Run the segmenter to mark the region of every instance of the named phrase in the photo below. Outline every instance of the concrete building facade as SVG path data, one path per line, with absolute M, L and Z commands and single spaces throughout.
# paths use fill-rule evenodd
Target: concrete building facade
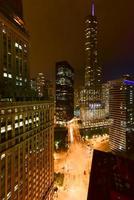
M 110 97 L 109 110 L 110 118 L 112 122 L 110 129 L 109 135 L 110 137 L 110 147 L 112 151 L 119 152 L 133 152 L 134 150 L 134 105 L 134 81 L 133 77 L 127 76 L 117 80 L 111 81 Z
M 52 102 L 41 102 L 30 102 L 4 103 L 0 102 L 0 122 L 1 120 L 0 127 L 0 172 L 1 176 L 0 181 L 0 199 L 22 200 L 52 200 L 53 198 L 54 165 L 53 160 L 54 133 L 53 126 L 54 107 Z

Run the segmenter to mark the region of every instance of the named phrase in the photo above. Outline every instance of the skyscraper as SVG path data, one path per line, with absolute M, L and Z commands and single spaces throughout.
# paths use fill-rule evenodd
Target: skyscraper
M 56 122 L 57 126 L 65 126 L 67 122 L 73 118 L 74 114 L 74 71 L 73 69 L 67 61 L 56 62 Z
M 85 69 L 85 85 L 82 91 L 81 92 L 81 98 L 80 96 L 81 102 L 81 118 L 84 127 L 92 127 L 103 126 L 103 123 L 100 123 L 104 117 L 104 107 L 102 103 L 102 94 L 101 90 L 102 84 L 102 69 L 98 63 L 98 56 L 97 35 L 97 28 L 98 24 L 97 19 L 95 15 L 95 5 L 93 0 L 91 2 L 91 14 L 86 18 L 85 23 L 85 64 L 86 62 Z
M 26 97 L 31 97 L 29 91 L 30 86 L 29 75 L 29 36 L 25 27 L 19 8 L 16 3 L 17 2 L 21 9 L 21 1 L 9 0 L 2 0 L 0 6 L 0 199 L 25 200 L 53 200 L 53 186 L 54 176 L 53 157 L 54 129 L 53 131 L 54 106 L 53 101 L 49 100 L 43 101 L 24 101 Z M 2 102 L 10 99 L 13 102 Z M 23 101 L 15 101 L 19 100 L 23 99 Z
M 0 102 L 0 167 L 0 199 L 23 200 L 52 200 L 53 194 L 54 169 L 53 162 L 53 150 L 54 140 L 53 125 L 54 107 L 52 101 L 38 101 L 26 102 L 14 102 L 10 103 Z
M 18 16 L 22 19 L 23 19 L 23 11 L 22 0 L 0 0 L 0 9 L 4 11 L 7 15 L 10 15 L 8 16 L 15 14 Z
M 42 73 L 38 73 L 36 83 L 37 81 L 37 89 L 38 95 L 39 97 L 43 97 L 44 96 L 45 86 L 45 79 L 46 81 L 44 74 Z
M 67 148 L 68 144 L 68 137 L 67 122 L 73 118 L 74 114 L 74 71 L 73 69 L 67 61 L 61 61 L 56 63 L 56 93 L 55 112 L 55 147 L 58 151 L 59 147 L 60 149 L 64 149 Z
M 98 55 L 97 36 L 97 28 L 98 24 L 97 19 L 95 15 L 95 8 L 94 1 L 92 0 L 91 5 L 91 14 L 86 18 L 85 25 L 85 54 L 86 58 L 85 75 L 85 87 L 87 87 L 90 91 L 90 99 L 94 101 L 99 99 L 100 101 L 101 86 L 102 72 L 102 68 L 99 66 L 98 61 Z
M 111 81 L 110 97 L 110 101 L 109 108 L 110 118 L 112 121 L 110 128 L 109 137 L 110 135 L 110 147 L 112 151 L 121 153 L 126 152 L 133 153 L 134 151 L 134 102 L 134 78 L 129 76 L 126 76 L 122 78 L 117 80 Z
M 19 8 L 15 7 L 15 1 L 8 0 L 6 1 L 0 1 L 0 42 L 1 46 L 0 51 L 0 58 L 1 56 L 0 63 L 0 99 L 5 99 L 9 98 L 12 99 L 28 97 L 29 95 L 30 84 L 29 77 L 29 35 L 27 31 L 23 20 L 16 14 L 19 13 Z

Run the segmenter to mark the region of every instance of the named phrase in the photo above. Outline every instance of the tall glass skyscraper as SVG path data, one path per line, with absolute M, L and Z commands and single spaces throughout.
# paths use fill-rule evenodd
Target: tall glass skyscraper
M 86 17 L 85 24 L 85 75 L 85 85 L 82 91 L 81 92 L 81 120 L 83 121 L 83 125 L 87 127 L 91 127 L 102 126 L 103 122 L 101 125 L 100 120 L 101 118 L 101 121 L 104 117 L 104 108 L 101 101 L 102 97 L 101 86 L 102 88 L 102 68 L 98 63 L 98 55 L 97 34 L 97 28 L 98 24 L 97 19 L 95 15 L 95 5 L 93 0 L 91 2 L 91 11 L 90 15 Z
M 74 114 L 74 71 L 73 69 L 67 61 L 61 61 L 56 63 L 56 122 L 57 126 L 65 126 L 67 122 L 73 118 Z
M 95 95 L 98 96 L 101 89 L 102 68 L 98 65 L 98 55 L 97 38 L 97 19 L 95 15 L 95 6 L 93 1 L 92 0 L 91 7 L 91 14 L 86 18 L 85 25 L 85 51 L 86 59 L 85 76 L 85 86 L 89 88 L 88 89 L 92 90 L 93 94 L 93 96 Z

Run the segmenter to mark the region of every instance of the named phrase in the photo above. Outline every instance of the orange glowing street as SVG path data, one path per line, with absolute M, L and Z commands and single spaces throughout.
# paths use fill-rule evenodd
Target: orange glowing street
M 70 144 L 69 150 L 65 153 L 55 153 L 55 172 L 57 173 L 59 172 L 64 174 L 64 180 L 63 185 L 62 187 L 58 187 L 58 191 L 55 195 L 55 199 L 60 200 L 85 200 L 87 199 L 87 195 L 89 180 L 90 171 L 92 159 L 92 155 L 93 149 L 91 149 L 97 147 L 101 149 L 101 145 L 104 150 L 107 145 L 108 141 L 103 136 L 103 140 L 101 137 L 92 139 L 89 143 L 88 145 L 80 139 L 79 128 L 77 124 L 73 122 L 69 125 Z M 92 143 L 92 148 L 91 148 L 90 143 Z

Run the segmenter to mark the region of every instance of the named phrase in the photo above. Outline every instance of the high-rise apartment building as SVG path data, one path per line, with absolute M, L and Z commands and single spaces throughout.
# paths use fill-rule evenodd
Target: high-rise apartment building
M 22 20 L 21 15 L 19 16 L 18 14 L 22 8 L 21 7 L 21 0 L 19 5 L 20 5 L 20 8 L 17 6 L 16 1 L 7 0 L 8 1 L 0 1 L 0 55 L 0 99 L 4 99 L 11 98 L 9 99 L 28 97 L 29 95 L 29 90 L 30 86 L 29 79 L 29 36 L 27 31 L 25 27 L 24 21 Z
M 74 114 L 74 71 L 73 69 L 68 62 L 64 61 L 62 61 L 56 63 L 56 125 L 59 126 L 65 126 L 67 122 L 73 118 Z
M 111 81 L 110 98 L 109 111 L 110 109 L 110 118 L 112 121 L 112 123 L 110 127 L 110 133 L 109 131 L 110 139 L 110 147 L 112 151 L 119 152 L 133 152 L 134 150 L 134 101 L 134 80 L 132 77 L 128 76 L 124 76 L 123 78 L 113 81 Z
M 0 110 L 0 175 L 1 173 L 0 182 L 0 199 L 23 200 L 52 200 L 53 192 L 53 175 L 54 171 L 53 164 L 53 144 L 54 146 L 53 121 L 54 111 L 53 102 L 46 101 L 42 101 L 30 102 L 26 102 L 8 103 L 1 102 L 0 105 L 1 109 Z

